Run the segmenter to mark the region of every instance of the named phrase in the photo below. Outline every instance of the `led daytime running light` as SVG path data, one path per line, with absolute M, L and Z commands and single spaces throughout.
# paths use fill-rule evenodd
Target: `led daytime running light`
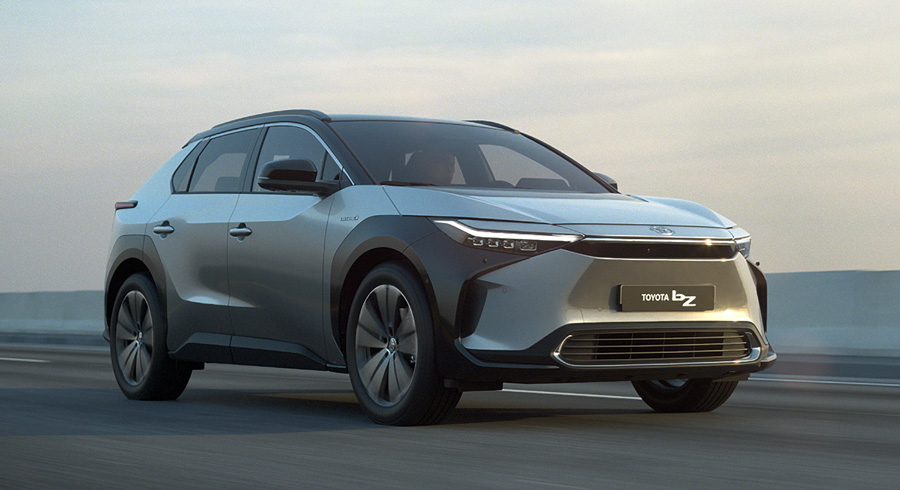
M 540 234 L 479 230 L 465 225 L 456 221 L 446 220 L 436 220 L 435 223 L 452 226 L 472 237 L 476 238 L 513 241 L 521 240 L 534 241 L 550 241 L 570 243 L 580 240 L 583 236 L 579 235 L 549 234 Z

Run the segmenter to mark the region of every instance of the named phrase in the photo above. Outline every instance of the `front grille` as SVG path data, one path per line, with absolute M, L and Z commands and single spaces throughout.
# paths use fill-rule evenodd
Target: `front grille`
M 737 329 L 693 330 L 580 332 L 567 337 L 555 355 L 565 363 L 578 366 L 598 365 L 715 362 L 735 361 L 746 358 L 753 352 L 749 332 Z
M 640 259 L 728 259 L 734 257 L 739 251 L 737 244 L 733 242 L 694 240 L 687 242 L 672 242 L 661 240 L 625 241 L 590 239 L 586 239 L 567 245 L 565 249 L 578 253 L 594 257 L 609 258 Z

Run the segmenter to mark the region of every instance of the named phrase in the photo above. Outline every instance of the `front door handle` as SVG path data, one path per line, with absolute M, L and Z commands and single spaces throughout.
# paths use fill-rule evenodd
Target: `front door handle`
M 172 227 L 168 221 L 165 221 L 159 225 L 158 225 L 153 228 L 153 232 L 160 235 L 163 239 L 169 234 L 173 233 L 176 230 Z
M 237 227 L 229 229 L 229 234 L 234 237 L 241 241 L 248 236 L 252 234 L 252 230 L 247 227 L 245 223 L 240 223 Z

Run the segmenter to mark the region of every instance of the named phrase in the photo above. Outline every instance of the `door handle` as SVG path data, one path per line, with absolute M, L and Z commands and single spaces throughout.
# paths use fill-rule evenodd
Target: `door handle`
M 164 221 L 162 224 L 158 225 L 153 228 L 153 232 L 160 235 L 163 239 L 169 234 L 173 233 L 176 230 L 171 226 L 168 221 Z
M 237 227 L 229 229 L 229 234 L 234 237 L 241 241 L 248 236 L 252 234 L 252 230 L 247 227 L 245 223 L 241 223 Z

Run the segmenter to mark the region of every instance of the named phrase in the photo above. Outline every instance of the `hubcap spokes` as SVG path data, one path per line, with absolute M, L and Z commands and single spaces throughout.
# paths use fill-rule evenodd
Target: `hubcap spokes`
M 150 366 L 153 344 L 153 322 L 147 300 L 139 291 L 130 291 L 125 297 L 119 310 L 116 326 L 116 351 L 119 367 L 126 381 L 132 385 L 136 385 L 143 381 Z
M 356 346 L 355 353 L 358 373 L 370 397 L 380 405 L 391 406 L 397 403 L 409 389 L 415 368 L 417 343 L 414 317 L 406 298 L 396 287 L 389 285 L 380 285 L 370 292 L 363 303 L 356 328 Z

